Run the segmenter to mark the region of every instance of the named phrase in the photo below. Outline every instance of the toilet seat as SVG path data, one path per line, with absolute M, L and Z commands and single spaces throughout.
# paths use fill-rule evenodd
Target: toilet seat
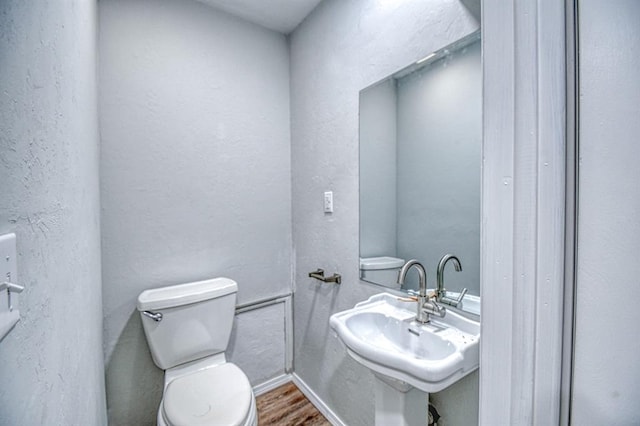
M 162 408 L 164 418 L 170 426 L 203 426 L 208 425 L 241 426 L 245 424 L 253 406 L 253 395 L 251 386 L 245 374 L 235 365 L 231 363 L 225 363 L 214 367 L 205 369 L 177 378 L 168 384 L 164 394 Z

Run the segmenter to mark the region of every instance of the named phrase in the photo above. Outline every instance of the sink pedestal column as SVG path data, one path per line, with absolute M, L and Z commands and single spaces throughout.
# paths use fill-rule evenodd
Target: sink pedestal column
M 426 426 L 428 423 L 428 398 L 429 394 L 413 387 L 405 383 L 386 377 L 380 376 L 374 373 L 375 379 L 375 426 Z

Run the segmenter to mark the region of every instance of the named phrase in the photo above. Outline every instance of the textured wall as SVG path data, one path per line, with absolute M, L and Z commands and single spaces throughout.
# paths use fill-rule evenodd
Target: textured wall
M 27 288 L 19 297 L 21 320 L 0 344 L 0 425 L 95 425 L 106 424 L 102 338 L 102 303 L 100 269 L 97 106 L 95 57 L 96 6 L 94 1 L 16 1 L 0 1 L 0 194 L 0 233 L 13 232 L 17 233 L 19 283 Z
M 284 36 L 228 16 L 196 1 L 159 0 L 105 0 L 100 2 L 100 91 L 101 169 L 105 346 L 107 365 L 107 396 L 111 424 L 152 424 L 161 393 L 162 373 L 151 363 L 135 306 L 136 297 L 143 289 L 223 275 L 235 279 L 239 284 L 238 303 L 242 304 L 291 291 L 291 213 L 288 49 Z M 274 333 L 262 333 L 265 345 Z M 244 347 L 238 336 L 234 347 Z
M 288 314 L 285 310 L 285 303 L 278 303 L 265 307 L 237 314 L 226 354 L 228 358 L 242 369 L 249 379 L 253 386 L 261 384 L 273 378 L 285 374 L 286 364 L 285 366 L 286 356 L 284 319 Z
M 638 139 L 640 132 L 640 82 L 637 77 L 640 64 L 640 3 L 633 0 L 623 0 L 605 3 L 591 0 L 579 0 L 580 47 L 579 58 L 580 75 L 579 180 L 578 256 L 576 301 L 576 317 L 572 420 L 573 424 L 600 424 L 621 425 L 640 424 L 640 411 L 637 404 L 640 399 L 640 365 L 637 360 L 640 349 L 640 318 L 638 290 L 640 270 L 637 254 L 640 250 L 640 170 L 637 164 L 640 154 Z M 604 292 L 613 298 L 603 313 Z
M 295 368 L 297 373 L 338 416 L 351 426 L 373 424 L 373 381 L 371 373 L 350 359 L 330 331 L 328 320 L 332 313 L 345 309 L 379 291 L 380 287 L 358 282 L 358 96 L 360 90 L 433 51 L 477 29 L 478 23 L 457 0 L 441 0 L 426 2 L 339 1 L 329 0 L 322 3 L 291 36 L 291 74 L 293 221 L 294 244 L 296 257 L 294 318 L 295 338 Z M 321 284 L 307 277 L 307 273 L 318 267 L 343 274 L 343 285 Z M 324 190 L 334 190 L 335 213 L 328 215 L 322 211 L 322 195 Z M 439 402 L 443 414 L 459 408 L 454 399 L 448 407 L 446 397 Z M 477 417 L 477 405 L 467 404 L 465 409 L 470 411 L 466 424 L 473 424 Z M 477 403 L 477 393 L 469 386 L 472 398 Z

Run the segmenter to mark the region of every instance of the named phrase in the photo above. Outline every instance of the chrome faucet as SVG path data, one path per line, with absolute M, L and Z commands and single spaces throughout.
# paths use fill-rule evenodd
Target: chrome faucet
M 437 271 L 437 278 L 436 301 L 456 307 L 458 307 L 467 292 L 467 288 L 464 288 L 457 299 L 452 299 L 446 295 L 446 290 L 444 286 L 444 269 L 448 261 L 453 261 L 456 272 L 462 271 L 462 267 L 458 258 L 455 255 L 447 254 L 441 258 L 438 264 Z
M 434 314 L 444 318 L 446 312 L 445 308 L 437 304 L 435 300 L 430 300 L 430 298 L 427 294 L 427 274 L 425 269 L 421 263 L 414 259 L 413 259 L 406 262 L 401 269 L 398 276 L 398 284 L 404 284 L 407 273 L 411 267 L 415 266 L 418 271 L 419 279 L 419 292 L 417 296 L 417 306 L 416 321 L 422 323 L 428 323 L 430 320 L 430 314 Z

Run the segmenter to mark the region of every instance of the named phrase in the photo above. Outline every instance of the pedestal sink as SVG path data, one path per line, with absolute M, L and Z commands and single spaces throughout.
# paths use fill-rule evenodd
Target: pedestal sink
M 401 297 L 388 293 L 381 293 L 357 304 L 351 309 L 332 315 L 330 325 L 345 346 L 349 355 L 361 364 L 369 368 L 376 375 L 376 425 L 426 425 L 428 393 L 437 392 L 449 386 L 478 368 L 479 356 L 480 324 L 448 308 L 444 318 L 432 318 L 429 323 L 422 324 L 415 322 L 416 302 L 404 301 Z

